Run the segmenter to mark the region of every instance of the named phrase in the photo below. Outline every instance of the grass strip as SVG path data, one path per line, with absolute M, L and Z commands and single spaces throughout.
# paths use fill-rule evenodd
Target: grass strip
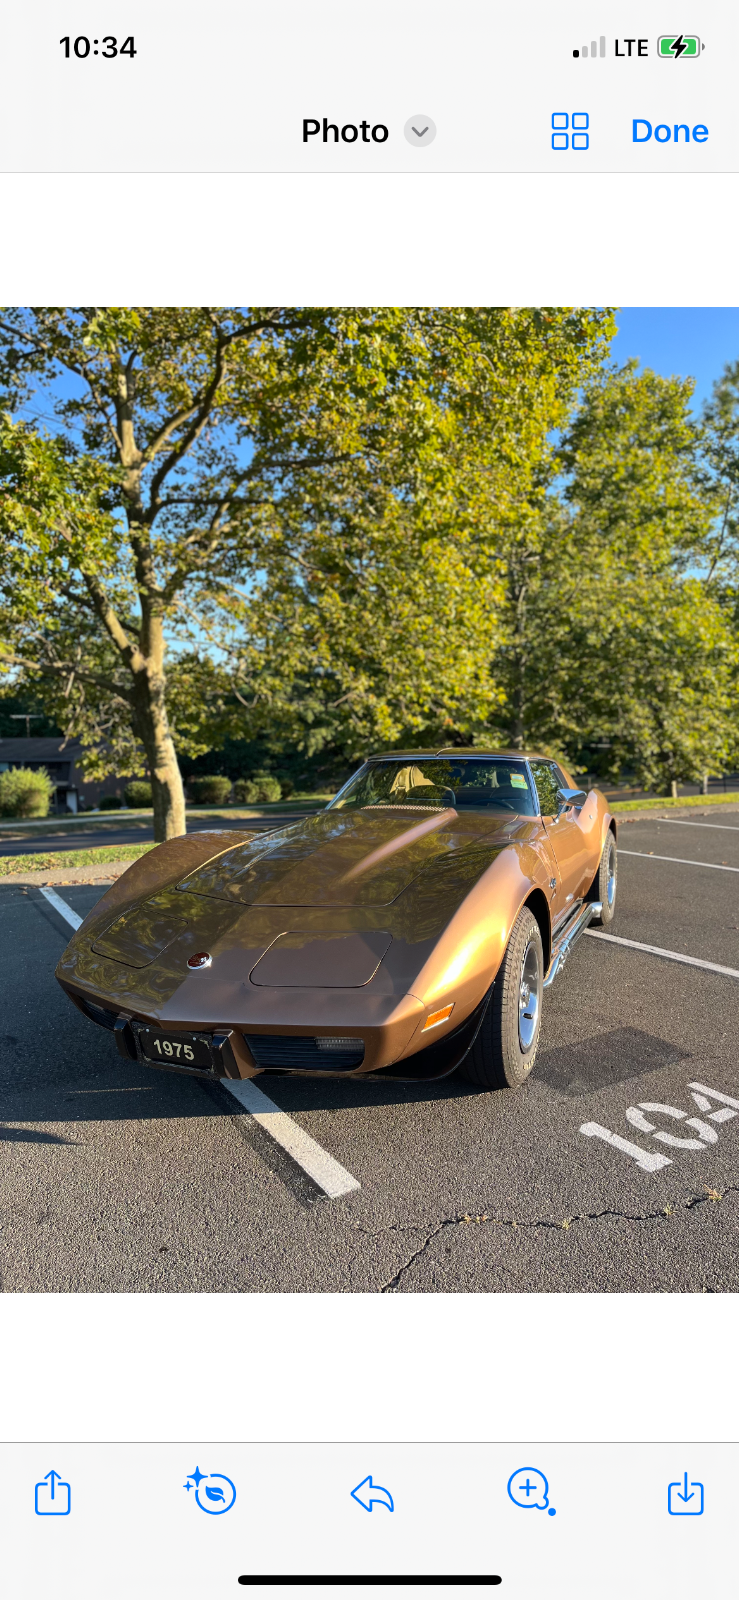
M 134 861 L 154 847 L 154 843 L 143 843 L 136 845 L 116 845 L 52 853 L 41 853 L 10 856 L 0 856 L 0 877 L 32 871 L 49 871 L 59 869 L 71 869 L 91 865 L 101 865 L 113 861 Z
M 648 809 L 660 810 L 689 807 L 704 808 L 721 804 L 739 802 L 739 793 L 730 792 L 726 794 L 686 796 L 675 798 L 670 797 L 629 801 L 614 801 L 609 803 L 609 808 L 614 814 L 624 812 Z
M 80 826 L 98 829 L 103 832 L 112 828 L 150 826 L 153 809 L 131 809 L 122 811 L 83 812 L 74 817 L 49 816 L 45 819 L 0 819 L 0 840 L 4 832 L 16 833 L 20 829 L 52 829 L 56 832 L 71 833 Z M 221 807 L 187 805 L 186 815 L 204 816 L 231 821 L 293 811 L 309 812 L 321 810 L 332 796 L 328 795 L 297 796 L 277 802 L 266 802 L 249 807 L 230 803 Z

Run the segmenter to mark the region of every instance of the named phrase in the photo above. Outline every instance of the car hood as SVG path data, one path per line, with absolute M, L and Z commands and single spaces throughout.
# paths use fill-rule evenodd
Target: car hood
M 516 817 L 492 818 L 483 812 L 459 814 L 451 808 L 444 811 L 401 808 L 368 808 L 359 812 L 329 811 L 226 851 L 182 880 L 177 889 L 188 893 L 249 905 L 307 907 L 336 906 L 385 906 L 394 902 L 420 873 L 435 863 L 443 863 L 484 839 L 510 838 L 524 820 Z

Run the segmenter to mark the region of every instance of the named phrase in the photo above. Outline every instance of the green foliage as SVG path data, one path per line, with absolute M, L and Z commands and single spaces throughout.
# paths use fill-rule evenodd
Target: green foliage
M 21 767 L 0 773 L 0 816 L 18 818 L 42 818 L 47 816 L 55 786 L 45 769 L 30 769 Z
M 736 651 L 723 611 L 698 574 L 713 536 L 718 501 L 705 471 L 701 430 L 690 414 L 691 382 L 638 372 L 634 362 L 621 369 L 607 369 L 587 385 L 560 443 L 538 501 L 530 500 L 507 559 L 504 643 L 495 665 L 505 689 L 506 722 L 501 718 L 495 730 L 500 741 L 559 753 L 570 766 L 595 768 L 611 779 L 626 767 L 647 787 L 669 788 L 673 781 L 698 780 L 706 769 L 719 770 L 729 758 L 728 729 Z
M 712 541 L 707 554 L 706 585 L 720 605 L 733 640 L 739 642 L 739 361 L 727 365 L 721 377 L 714 386 L 712 398 L 705 408 L 704 416 L 706 457 L 719 508 Z M 730 748 L 730 761 L 733 766 L 739 765 L 739 665 L 736 660 L 732 678 L 732 713 L 727 731 Z
M 612 323 L 607 315 L 564 311 L 449 310 L 414 313 L 412 391 L 415 409 L 409 410 L 404 386 L 384 398 L 377 425 L 383 449 L 364 452 L 311 481 L 309 496 L 302 484 L 285 485 L 265 557 L 266 578 L 250 597 L 246 640 L 236 656 L 237 681 L 254 726 L 268 713 L 273 736 L 290 738 L 308 758 L 331 745 L 352 763 L 369 748 L 412 742 L 430 728 L 446 739 L 455 728 L 487 723 L 503 698 L 491 665 L 500 637 L 500 562 L 520 505 L 551 455 L 548 433 L 565 419 L 576 385 L 596 370 Z
M 27 693 L 15 694 L 12 693 L 0 696 L 0 739 L 26 737 L 27 725 L 25 719 L 26 714 L 30 714 L 29 728 L 31 737 L 61 737 L 61 731 L 54 719 L 49 716 L 43 703 L 38 695 Z
M 268 727 L 310 756 L 330 744 L 352 761 L 366 744 L 389 741 L 432 720 L 445 728 L 488 709 L 500 697 L 487 666 L 496 628 L 496 568 L 482 557 L 486 525 L 501 526 L 572 396 L 603 354 L 613 322 L 607 313 L 576 309 L 213 309 L 9 310 L 0 322 L 0 385 L 22 400 L 30 385 L 45 387 L 55 422 L 47 434 L 8 418 L 0 430 L 0 465 L 6 488 L 0 514 L 5 556 L 0 583 L 0 625 L 6 655 L 44 695 L 52 713 L 89 748 L 88 775 L 141 770 L 144 752 L 154 779 L 154 799 L 177 788 L 172 736 L 184 757 L 193 757 L 229 736 L 254 738 Z M 60 395 L 56 378 L 72 373 L 76 384 Z M 475 441 L 490 444 L 484 462 Z
M 187 780 L 187 787 L 192 803 L 197 805 L 210 804 L 220 805 L 229 800 L 231 795 L 231 779 L 223 775 L 213 775 L 193 776 Z
M 109 810 L 120 809 L 122 805 L 122 800 L 118 795 L 108 794 L 101 797 L 99 801 L 99 810 Z
M 691 382 L 607 365 L 612 314 L 575 308 L 376 308 L 155 308 L 7 310 L 0 319 L 0 382 L 12 411 L 0 423 L 0 664 L 89 750 L 86 775 L 151 772 L 157 838 L 185 828 L 178 755 L 191 773 L 254 782 L 260 773 L 302 789 L 330 786 L 371 749 L 453 743 L 529 746 L 610 775 L 625 765 L 645 784 L 666 787 L 739 759 L 739 561 L 739 362 L 725 371 L 701 425 L 690 415 Z M 41 386 L 52 422 L 43 431 L 18 418 L 20 402 Z
M 280 782 L 276 777 L 266 774 L 255 774 L 253 778 L 239 780 L 234 786 L 234 798 L 239 802 L 249 804 L 266 803 L 278 801 L 282 796 L 282 790 Z
M 146 781 L 134 781 L 127 784 L 124 790 L 124 798 L 128 808 L 149 808 L 152 804 L 152 785 Z

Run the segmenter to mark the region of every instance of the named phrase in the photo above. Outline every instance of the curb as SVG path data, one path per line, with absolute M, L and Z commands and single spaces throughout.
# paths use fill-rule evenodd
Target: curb
M 120 877 L 134 862 L 129 861 L 102 863 L 85 867 L 52 869 L 46 871 L 10 873 L 0 876 L 0 890 L 5 886 L 47 886 L 65 884 L 87 884 L 91 883 L 108 885 Z
M 673 817 L 680 818 L 700 818 L 709 817 L 715 814 L 739 814 L 739 802 L 711 804 L 705 807 L 694 806 L 686 807 L 670 807 L 663 810 L 657 807 L 627 812 L 612 811 L 611 813 L 619 825 L 631 821 L 652 819 L 657 820 L 668 820 Z

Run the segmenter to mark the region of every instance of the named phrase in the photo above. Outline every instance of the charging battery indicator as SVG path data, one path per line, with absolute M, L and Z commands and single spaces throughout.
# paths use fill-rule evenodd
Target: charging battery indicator
M 658 54 L 661 58 L 672 59 L 693 59 L 701 54 L 701 42 L 697 35 L 682 34 L 661 36 L 658 41 Z

